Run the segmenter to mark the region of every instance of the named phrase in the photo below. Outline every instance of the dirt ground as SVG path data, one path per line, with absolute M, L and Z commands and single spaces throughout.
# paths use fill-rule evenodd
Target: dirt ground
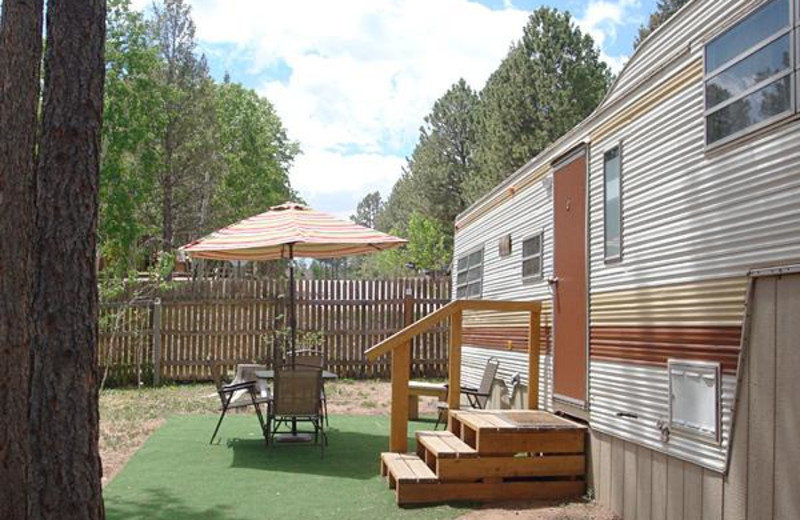
M 219 402 L 212 385 L 178 385 L 158 388 L 124 389 L 104 390 L 100 396 L 100 449 L 103 462 L 103 483 L 108 483 L 150 435 L 171 415 L 217 413 Z M 458 520 L 614 520 L 619 518 L 593 502 L 553 503 L 531 502 L 526 503 L 496 504 L 475 510 L 463 516 Z M 344 380 L 326 384 L 329 414 L 364 415 L 389 414 L 391 388 L 388 382 Z M 419 410 L 421 415 L 436 415 L 436 401 L 432 398 L 421 398 Z

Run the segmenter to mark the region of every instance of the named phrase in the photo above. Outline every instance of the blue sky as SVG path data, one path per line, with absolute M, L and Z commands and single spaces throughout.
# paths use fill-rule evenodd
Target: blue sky
M 201 51 L 206 54 L 214 76 L 220 80 L 227 70 L 233 80 L 255 89 L 274 104 L 292 139 L 298 141 L 303 151 L 291 171 L 292 184 L 313 207 L 342 216 L 350 215 L 363 195 L 377 189 L 386 197 L 417 140 L 418 129 L 434 101 L 462 76 L 476 89 L 480 89 L 506 53 L 511 42 L 519 38 L 529 13 L 538 6 L 547 5 L 570 11 L 580 27 L 594 37 L 606 62 L 617 72 L 630 54 L 637 29 L 655 7 L 655 0 L 567 0 L 563 2 L 527 0 L 306 0 L 281 1 L 245 0 L 191 0 Z M 151 0 L 134 0 L 140 8 Z

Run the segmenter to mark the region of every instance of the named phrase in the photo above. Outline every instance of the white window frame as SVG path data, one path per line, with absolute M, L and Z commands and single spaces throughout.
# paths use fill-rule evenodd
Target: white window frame
M 708 120 L 710 115 L 746 97 L 755 92 L 788 76 L 790 80 L 790 91 L 798 92 L 798 67 L 797 58 L 800 53 L 797 34 L 800 23 L 798 19 L 798 0 L 789 0 L 789 26 L 752 46 L 711 71 L 706 71 L 707 47 L 730 30 L 746 20 L 757 11 L 766 5 L 770 0 L 765 0 L 753 8 L 745 15 L 704 43 L 703 51 L 703 69 L 704 73 L 703 88 L 703 121 L 704 141 L 706 149 L 712 149 L 725 145 L 742 137 L 751 134 L 794 115 L 800 102 L 800 93 L 794 96 L 790 95 L 789 108 L 784 111 L 713 142 L 709 143 L 708 138 Z M 790 36 L 790 65 L 788 70 L 774 75 L 756 84 L 739 94 L 718 104 L 711 108 L 707 108 L 707 85 L 708 81 L 735 64 L 744 60 L 753 54 L 786 35 Z
M 485 248 L 481 246 L 473 249 L 459 257 L 456 262 L 456 299 L 480 299 L 482 296 L 483 282 L 483 268 L 485 261 Z M 470 266 L 468 261 L 465 269 L 459 269 L 459 264 L 462 259 L 468 258 L 478 251 L 482 252 L 480 263 L 475 266 Z M 480 275 L 477 280 L 469 281 L 469 272 L 473 269 L 480 269 Z M 479 284 L 478 296 L 469 297 L 470 286 Z M 459 275 L 466 272 L 466 283 L 458 283 Z M 462 287 L 466 289 L 463 297 L 458 295 Z
M 623 233 L 624 233 L 623 204 L 623 144 L 621 141 L 603 151 L 602 157 L 603 167 L 603 241 L 604 263 L 609 264 L 618 263 L 622 262 L 624 246 Z M 607 193 L 606 188 L 606 155 L 617 148 L 619 171 L 619 253 L 616 255 L 609 255 L 608 248 L 608 236 L 606 218 Z
M 721 440 L 721 398 L 722 376 L 720 363 L 714 362 L 679 359 L 669 359 L 667 372 L 668 386 L 669 416 L 669 426 L 671 431 L 699 439 L 719 444 Z M 713 378 L 715 386 L 715 403 L 714 432 L 709 432 L 688 426 L 674 418 L 674 398 L 672 373 L 680 371 L 688 371 L 697 373 L 704 378 Z
M 530 284 L 540 280 L 543 278 L 544 266 L 544 231 L 540 229 L 540 231 L 523 239 L 521 250 L 522 256 L 520 270 L 523 284 Z M 524 265 L 526 261 L 536 258 L 539 258 L 539 271 L 532 275 L 524 276 Z M 539 241 L 539 250 L 535 253 L 527 256 L 524 254 L 525 250 L 525 243 L 538 237 Z

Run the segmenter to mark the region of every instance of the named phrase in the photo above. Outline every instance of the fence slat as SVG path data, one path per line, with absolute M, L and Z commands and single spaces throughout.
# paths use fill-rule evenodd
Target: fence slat
M 131 295 L 143 293 L 142 286 L 133 286 L 117 299 L 101 303 L 99 363 L 102 370 L 108 370 L 108 384 L 133 384 L 139 381 L 151 382 L 208 380 L 210 376 L 206 361 L 212 359 L 231 371 L 237 363 L 266 363 L 273 366 L 280 355 L 276 331 L 288 325 L 286 317 L 286 284 L 284 280 L 269 279 L 265 280 L 201 280 L 174 284 L 170 288 L 149 291 L 150 299 L 131 299 Z M 388 360 L 385 356 L 373 364 L 366 361 L 363 351 L 404 327 L 406 291 L 410 292 L 411 314 L 416 320 L 449 302 L 450 283 L 449 279 L 346 280 L 296 280 L 299 337 L 310 332 L 320 336 L 330 371 L 349 378 L 386 377 L 388 373 Z M 412 372 L 415 376 L 444 377 L 447 369 L 447 327 L 441 326 L 416 339 L 412 347 Z

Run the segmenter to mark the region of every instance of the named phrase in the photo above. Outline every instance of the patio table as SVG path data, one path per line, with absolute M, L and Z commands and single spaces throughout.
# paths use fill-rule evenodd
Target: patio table
M 280 442 L 309 442 L 312 440 L 312 436 L 304 434 L 298 434 L 297 431 L 296 420 L 292 419 L 292 432 L 290 433 L 280 435 L 277 440 Z M 253 373 L 258 379 L 267 380 L 272 380 L 275 376 L 275 370 L 258 370 Z M 323 370 L 322 374 L 323 382 L 327 380 L 334 380 L 338 379 L 338 374 L 329 371 Z

